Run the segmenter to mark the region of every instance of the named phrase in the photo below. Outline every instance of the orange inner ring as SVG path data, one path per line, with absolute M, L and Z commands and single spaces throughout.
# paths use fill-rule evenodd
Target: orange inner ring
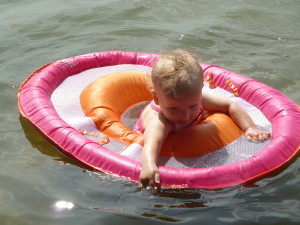
M 145 73 L 139 72 L 125 71 L 127 72 L 118 72 L 99 78 L 86 87 L 80 95 L 80 100 L 82 108 L 87 117 L 91 117 L 95 123 L 99 131 L 125 144 L 129 145 L 133 143 L 138 143 L 143 145 L 143 134 L 139 134 L 132 131 L 121 122 L 121 116 L 126 110 L 133 105 L 143 101 L 148 101 L 152 100 L 152 95 L 147 88 L 149 76 Z M 165 141 L 161 150 L 160 155 L 188 158 L 200 156 L 216 150 L 229 144 L 242 135 L 242 131 L 238 127 L 226 114 L 216 113 L 207 117 L 199 124 L 184 131 L 169 135 Z

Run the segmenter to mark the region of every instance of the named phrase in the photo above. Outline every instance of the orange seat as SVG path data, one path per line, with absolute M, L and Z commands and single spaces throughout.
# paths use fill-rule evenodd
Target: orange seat
M 149 75 L 139 72 L 126 71 L 128 72 L 118 72 L 99 78 L 86 87 L 80 95 L 80 100 L 82 108 L 86 116 L 91 117 L 95 123 L 99 131 L 127 145 L 134 143 L 138 143 L 143 145 L 143 134 L 136 133 L 129 129 L 125 124 L 121 122 L 121 116 L 128 108 L 140 102 L 152 100 L 152 95 L 148 89 Z M 225 114 L 216 113 L 204 119 L 200 124 L 188 129 L 174 134 L 170 134 L 165 141 L 161 150 L 160 155 L 179 157 L 184 157 L 184 158 L 200 156 L 216 150 L 227 145 L 242 135 L 242 132 L 234 122 Z

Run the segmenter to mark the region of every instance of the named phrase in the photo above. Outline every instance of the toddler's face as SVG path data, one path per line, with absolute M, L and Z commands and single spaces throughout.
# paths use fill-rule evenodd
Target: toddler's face
M 200 87 L 196 90 L 186 95 L 181 98 L 176 98 L 172 96 L 166 95 L 163 94 L 161 90 L 156 90 L 156 96 L 157 94 L 156 102 L 160 107 L 164 115 L 169 121 L 182 125 L 187 125 L 197 118 L 200 112 L 200 108 L 202 103 L 202 87 Z

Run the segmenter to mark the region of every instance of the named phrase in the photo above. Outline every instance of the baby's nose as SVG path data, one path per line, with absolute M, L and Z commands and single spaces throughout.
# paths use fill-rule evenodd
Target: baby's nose
M 182 113 L 182 118 L 180 119 L 187 121 L 190 119 L 190 114 L 188 110 L 184 110 Z

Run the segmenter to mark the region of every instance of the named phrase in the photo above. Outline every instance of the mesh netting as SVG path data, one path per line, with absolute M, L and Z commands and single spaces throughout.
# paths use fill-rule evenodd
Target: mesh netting
M 80 104 L 80 94 L 85 87 L 100 77 L 116 72 L 127 71 L 134 71 L 148 73 L 152 70 L 150 67 L 139 65 L 117 65 L 91 69 L 69 77 L 55 89 L 51 97 L 51 100 L 59 116 L 71 126 L 79 130 L 87 132 L 86 137 L 96 142 L 100 142 L 106 137 L 102 133 L 98 131 L 94 123 L 91 118 L 85 116 Z M 246 159 L 254 155 L 270 142 L 270 139 L 262 143 L 256 143 L 247 141 L 245 137 L 243 136 L 226 146 L 213 152 L 200 157 L 184 158 L 160 156 L 158 161 L 158 165 L 176 168 L 193 168 L 217 166 L 238 162 Z M 265 131 L 271 132 L 271 124 L 261 112 L 260 110 L 242 99 L 220 88 L 211 89 L 207 83 L 204 84 L 203 92 L 227 98 L 235 102 L 245 109 L 258 127 Z M 123 114 L 121 120 L 129 129 L 133 128 L 141 112 L 148 102 L 142 102 L 131 107 Z M 114 140 L 110 139 L 108 143 L 104 145 L 108 150 L 118 153 L 125 149 L 125 145 Z M 132 158 L 135 160 L 139 160 L 140 149 L 135 149 L 136 152 Z

